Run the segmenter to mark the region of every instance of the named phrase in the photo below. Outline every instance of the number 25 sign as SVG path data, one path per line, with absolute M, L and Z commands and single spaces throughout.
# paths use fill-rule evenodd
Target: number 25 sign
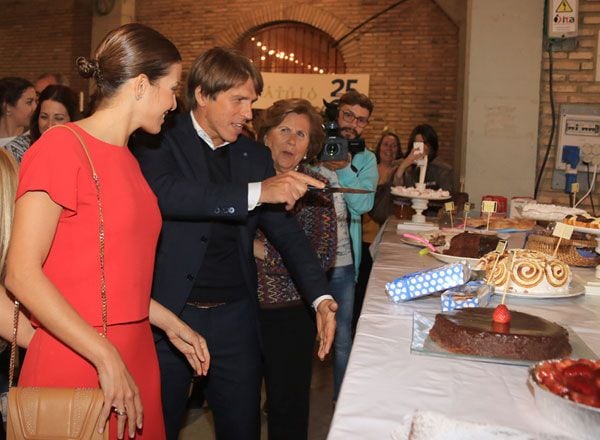
M 317 108 L 323 107 L 323 100 L 328 101 L 338 98 L 348 91 L 355 90 L 368 95 L 369 91 L 369 74 L 294 74 L 263 72 L 264 87 L 263 92 L 255 104 L 253 108 L 262 109 L 267 108 L 279 99 L 300 98 L 306 99 Z

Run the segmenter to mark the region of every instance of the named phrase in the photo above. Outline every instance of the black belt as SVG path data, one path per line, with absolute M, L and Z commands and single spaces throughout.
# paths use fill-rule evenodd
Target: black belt
M 186 305 L 196 308 L 201 309 L 208 309 L 217 307 L 222 306 L 228 304 L 227 302 L 211 302 L 193 301 L 189 301 L 185 303 L 187 304 Z

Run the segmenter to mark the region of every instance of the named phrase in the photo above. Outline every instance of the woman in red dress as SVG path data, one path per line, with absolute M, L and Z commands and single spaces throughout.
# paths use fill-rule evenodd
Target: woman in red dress
M 101 387 L 105 400 L 98 427 L 101 431 L 109 418 L 110 438 L 123 437 L 126 429 L 130 438 L 161 439 L 165 437 L 162 415 L 158 365 L 150 324 L 162 329 L 199 374 L 207 374 L 209 356 L 204 339 L 173 314 L 150 298 L 155 249 L 161 224 L 157 202 L 141 173 L 137 162 L 126 147 L 129 135 L 139 127 L 150 133 L 158 133 L 166 113 L 176 107 L 175 97 L 181 74 L 181 57 L 173 44 L 158 32 L 139 24 L 128 24 L 111 31 L 100 44 L 93 59 L 78 58 L 78 67 L 83 76 L 96 79 L 98 98 L 95 114 L 86 119 L 49 130 L 26 152 L 20 171 L 13 231 L 7 262 L 6 286 L 29 311 L 37 328 L 30 342 L 18 385 L 49 387 Z M 71 130 L 75 131 L 86 145 L 99 178 L 104 227 L 104 268 L 108 325 L 106 338 L 101 335 L 104 320 L 102 307 L 98 200 L 89 162 L 78 138 Z

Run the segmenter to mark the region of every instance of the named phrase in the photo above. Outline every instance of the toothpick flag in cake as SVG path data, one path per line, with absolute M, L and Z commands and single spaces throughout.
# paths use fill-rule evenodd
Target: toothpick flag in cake
M 497 203 L 496 201 L 484 200 L 482 203 L 481 208 L 481 212 L 487 214 L 487 219 L 486 230 L 489 230 L 489 226 L 490 220 L 491 215 L 497 211 Z
M 569 240 L 571 237 L 574 230 L 574 226 L 559 222 L 555 226 L 552 235 L 558 237 L 559 239 L 557 243 L 553 253 L 553 257 L 556 257 L 560 244 L 562 239 Z

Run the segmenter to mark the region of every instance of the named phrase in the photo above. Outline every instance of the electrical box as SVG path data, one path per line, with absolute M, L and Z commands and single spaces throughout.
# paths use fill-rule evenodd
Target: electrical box
M 579 0 L 547 0 L 547 34 L 549 38 L 554 39 L 570 38 L 578 36 L 578 20 Z
M 588 183 L 595 165 L 600 170 L 600 105 L 576 104 L 563 104 L 560 109 L 557 137 L 557 147 L 555 159 L 555 170 L 553 174 L 552 189 L 565 189 L 565 172 L 577 174 L 576 179 L 580 184 L 580 189 L 585 191 L 589 187 Z M 569 153 L 573 153 L 569 158 Z

